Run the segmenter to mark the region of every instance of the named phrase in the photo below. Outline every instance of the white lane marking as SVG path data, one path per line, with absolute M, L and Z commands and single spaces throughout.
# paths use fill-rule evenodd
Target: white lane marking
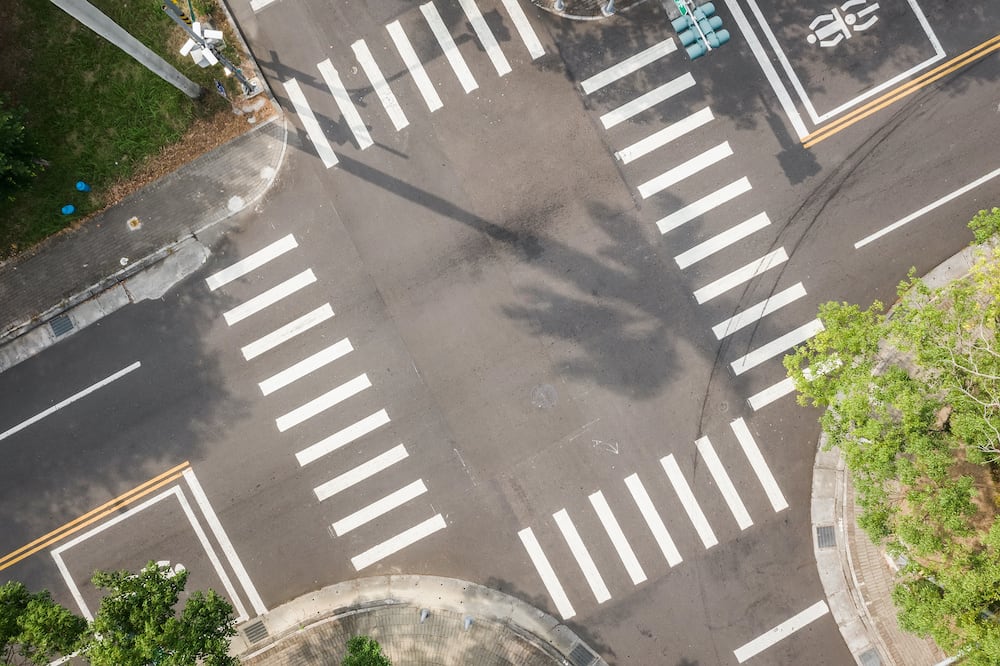
M 747 402 L 755 412 L 777 400 L 795 391 L 794 381 L 790 378 L 786 378 L 768 387 L 749 397 Z
M 503 76 L 511 71 L 511 68 L 494 36 L 474 0 L 458 0 L 462 7 L 487 55 L 493 64 L 499 76 Z
M 344 490 L 360 482 L 369 478 L 408 457 L 408 453 L 404 445 L 400 444 L 391 449 L 316 487 L 314 491 L 319 501 L 323 501 Z
M 436 532 L 446 528 L 446 522 L 440 514 L 436 515 L 412 527 L 384 542 L 375 546 L 352 558 L 352 562 L 357 572 L 399 551 Z
M 622 122 L 695 85 L 695 81 L 690 73 L 686 73 L 647 92 L 635 99 L 601 116 L 600 119 L 606 130 Z
M 808 340 L 822 331 L 824 327 L 819 319 L 815 319 L 805 324 L 784 334 L 753 351 L 735 360 L 731 364 L 734 374 L 738 376 L 768 360 Z
M 195 476 L 193 470 L 187 469 L 183 475 L 191 490 L 195 500 L 205 517 L 208 524 L 248 597 L 255 611 L 259 615 L 267 614 L 267 609 L 263 603 L 244 566 L 209 502 L 202 487 Z
M 774 477 L 766 463 L 760 450 L 742 417 L 733 421 L 730 425 L 740 444 L 742 449 L 758 479 L 763 487 L 775 512 L 779 512 L 789 507 Z
M 551 565 L 541 548 L 531 528 L 525 528 L 517 533 L 530 558 L 558 612 L 563 620 L 567 620 L 575 616 L 575 611 L 568 598 Z
M 620 160 L 623 164 L 627 164 L 710 122 L 714 117 L 709 106 L 694 113 L 615 153 L 615 157 Z
M 745 530 L 754 524 L 743 502 L 708 437 L 700 437 L 696 442 L 696 447 L 707 466 L 711 475 L 715 482 L 741 530 Z
M 313 417 L 372 386 L 367 374 L 362 374 L 327 392 L 315 398 L 286 414 L 277 418 L 275 422 L 279 432 L 283 432 Z
M 259 268 L 279 256 L 297 247 L 297 242 L 292 233 L 278 240 L 206 278 L 207 287 L 212 291 Z
M 664 234 L 698 217 L 752 189 L 748 178 L 743 177 L 698 200 L 659 220 L 656 224 L 661 233 Z
M 601 491 L 597 491 L 589 496 L 590 501 L 607 533 L 632 581 L 636 585 L 646 580 L 647 578 L 633 550 L 627 540 L 621 527 Z
M 668 563 L 672 567 L 681 563 L 682 559 L 663 521 L 652 502 L 645 488 L 636 473 L 625 478 L 625 483 L 633 497 L 643 517 Z
M 718 279 L 694 292 L 694 296 L 700 305 L 724 293 L 729 290 L 750 280 L 768 270 L 787 261 L 788 257 L 784 248 L 780 248 Z
M 377 412 L 351 425 L 296 453 L 296 458 L 301 466 L 311 463 L 323 456 L 342 447 L 390 422 L 390 418 L 384 408 Z
M 330 168 L 338 163 L 338 159 L 335 154 L 298 83 L 295 79 L 290 79 L 283 84 L 287 94 L 308 135 L 325 167 Z
M 224 318 L 229 326 L 233 325 L 262 310 L 309 285 L 317 281 L 311 269 L 307 270 L 271 288 L 223 314 Z
M 545 50 L 532 27 L 520 5 L 518 0 L 501 0 L 508 13 L 528 51 L 533 61 L 545 54 Z
M 389 512 L 428 491 L 422 480 L 417 480 L 400 489 L 395 491 L 358 511 L 349 515 L 342 519 L 333 523 L 332 527 L 335 533 L 339 537 Z
M 596 74 L 581 82 L 581 87 L 585 94 L 589 94 L 614 82 L 671 53 L 676 50 L 676 44 L 672 38 L 668 38 Z
M 374 144 L 369 132 L 342 82 L 339 74 L 328 58 L 316 65 L 318 69 L 336 103 L 354 136 L 359 148 L 363 150 Z
M 333 317 L 334 313 L 329 303 L 324 305 L 302 316 L 249 344 L 241 348 L 242 353 L 247 361 L 251 360 L 303 332 Z
M 598 603 L 602 603 L 612 597 L 593 560 L 565 508 L 553 514 L 554 520 L 567 543 Z
M 695 528 L 706 549 L 711 548 L 719 543 L 703 511 L 697 501 L 673 454 L 660 459 L 661 464 L 684 509 Z
M 819 618 L 827 614 L 829 610 L 826 602 L 820 601 L 773 628 L 757 638 L 734 650 L 734 655 L 741 664 L 768 648 Z
M 252 11 L 257 12 L 276 1 L 274 0 L 251 0 L 250 4 Z
M 779 292 L 712 327 L 713 332 L 719 340 L 738 331 L 802 297 L 806 296 L 806 292 L 802 283 L 800 282 Z
M 442 108 L 443 104 L 410 42 L 398 20 L 386 25 L 387 30 L 394 44 L 430 111 L 432 112 Z
M 93 621 L 94 617 L 87 606 L 77 586 L 57 549 L 52 551 L 52 555 L 56 562 L 57 569 L 60 571 L 70 590 L 81 611 L 82 616 L 89 621 Z
M 854 247 L 858 249 L 878 239 L 958 197 L 1000 175 L 1000 168 L 991 172 L 933 202 L 855 243 Z
M 259 383 L 260 390 L 266 396 L 280 389 L 353 351 L 353 347 L 348 339 L 344 338 L 336 343 L 298 362 L 286 369 Z
M 398 101 L 384 77 L 367 44 L 364 40 L 358 40 L 351 45 L 352 50 L 381 102 L 395 129 L 399 131 L 408 126 L 409 122 L 402 110 Z
M 732 149 L 727 141 L 696 156 L 652 179 L 638 186 L 638 191 L 644 199 L 660 192 L 733 154 Z
M 683 269 L 716 253 L 768 226 L 770 221 L 765 211 L 749 219 L 697 245 L 675 257 L 678 266 Z
M 137 361 L 124 368 L 52 406 L 30 418 L 12 427 L 0 434 L 0 441 L 7 438 L 43 419 L 62 408 L 76 401 L 81 399 L 133 371 L 141 367 L 141 362 Z
M 478 84 L 466 63 L 433 2 L 429 2 L 419 6 L 431 30 L 441 47 L 446 58 L 463 88 L 466 94 L 478 88 Z
M 788 91 L 784 86 L 770 59 L 753 30 L 744 12 L 736 0 L 724 0 L 727 7 L 773 90 L 799 139 L 804 138 L 809 133 Z

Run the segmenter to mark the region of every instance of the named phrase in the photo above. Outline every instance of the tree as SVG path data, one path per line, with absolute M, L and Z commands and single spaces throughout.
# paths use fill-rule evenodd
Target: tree
M 149 664 L 164 666 L 230 666 L 238 664 L 238 660 L 228 654 L 229 640 L 235 633 L 235 620 L 232 605 L 213 591 L 193 593 L 178 615 L 175 609 L 188 577 L 187 570 L 176 571 L 151 561 L 137 575 L 126 571 L 96 573 L 93 578 L 94 585 L 108 590 L 92 623 L 82 653 L 93 666 L 143 666 Z
M 11 663 L 16 652 L 24 659 L 36 664 L 46 664 L 57 656 L 74 653 L 86 629 L 86 621 L 54 602 L 47 590 L 32 595 L 20 582 L 9 582 L 0 587 L 0 656 L 4 663 Z
M 889 316 L 878 301 L 865 310 L 848 303 L 822 304 L 819 315 L 826 329 L 784 359 L 798 390 L 800 403 L 826 408 L 819 419 L 829 445 L 839 448 L 852 475 L 861 512 L 858 521 L 871 537 L 907 560 L 893 594 L 902 628 L 933 638 L 944 649 L 963 656 L 966 664 L 995 664 L 1000 650 L 1000 521 L 996 510 L 1000 493 L 994 478 L 1000 470 L 1000 249 L 983 246 L 969 275 L 936 289 L 911 275 L 898 288 L 899 299 Z M 969 224 L 980 243 L 1000 229 L 1000 208 L 982 212 Z
M 14 190 L 22 187 L 36 175 L 38 169 L 33 144 L 28 134 L 24 123 L 23 114 L 19 109 L 9 108 L 0 97 L 0 195 L 12 200 Z
M 341 662 L 341 666 L 392 666 L 390 659 L 382 653 L 382 648 L 376 640 L 368 636 L 360 635 L 347 640 L 347 653 Z

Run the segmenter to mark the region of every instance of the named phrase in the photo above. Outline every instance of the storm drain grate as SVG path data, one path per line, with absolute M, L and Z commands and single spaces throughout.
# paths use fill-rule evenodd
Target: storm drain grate
M 596 662 L 596 657 L 587 647 L 580 643 L 578 643 L 572 650 L 569 655 L 570 661 L 576 666 L 590 666 Z
M 816 526 L 816 532 L 818 548 L 823 549 L 832 548 L 836 546 L 835 530 L 833 526 Z
M 256 643 L 263 640 L 269 636 L 268 631 L 262 620 L 248 626 L 243 630 L 246 637 L 251 643 Z
M 873 648 L 859 655 L 859 661 L 862 666 L 881 666 L 882 662 L 876 650 Z
M 56 317 L 50 320 L 49 324 L 52 331 L 55 336 L 58 337 L 67 333 L 73 329 L 73 324 L 67 315 L 63 314 Z

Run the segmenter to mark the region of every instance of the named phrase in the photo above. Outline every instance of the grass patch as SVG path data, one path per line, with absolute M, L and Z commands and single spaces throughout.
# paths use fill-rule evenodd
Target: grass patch
M 93 4 L 192 80 L 210 91 L 194 101 L 46 0 L 3 0 L 0 4 L 0 63 L 0 94 L 12 105 L 24 109 L 26 126 L 46 166 L 28 187 L 15 193 L 13 200 L 0 200 L 0 259 L 14 255 L 108 204 L 113 186 L 131 178 L 166 147 L 179 141 L 194 123 L 221 113 L 230 114 L 228 103 L 214 92 L 216 77 L 233 93 L 238 89 L 233 80 L 223 78 L 221 67 L 201 68 L 176 52 L 187 36 L 164 14 L 158 1 L 90 0 Z M 92 185 L 91 193 L 77 193 L 73 185 L 81 179 Z M 217 9 L 203 2 L 195 4 L 200 18 Z M 69 217 L 61 214 L 63 204 L 73 203 L 78 211 Z

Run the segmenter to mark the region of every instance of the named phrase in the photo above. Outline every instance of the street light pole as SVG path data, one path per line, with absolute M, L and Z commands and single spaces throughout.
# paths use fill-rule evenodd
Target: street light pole
M 177 88 L 193 99 L 197 99 L 203 94 L 203 89 L 178 71 L 86 0 L 51 0 L 52 3 L 132 57 L 141 64 L 164 80 Z

